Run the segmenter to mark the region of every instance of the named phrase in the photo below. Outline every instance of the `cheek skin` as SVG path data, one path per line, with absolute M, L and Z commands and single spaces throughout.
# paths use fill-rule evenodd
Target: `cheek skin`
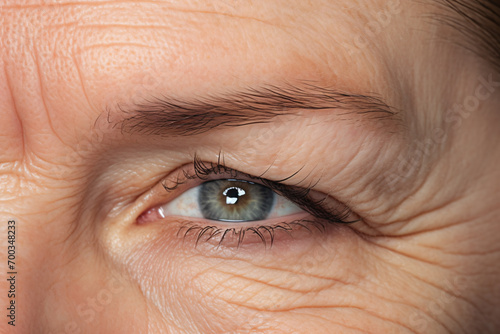
M 97 328 L 108 333 L 127 332 L 132 325 L 138 332 L 146 332 L 145 318 L 147 320 L 146 308 L 140 292 L 122 275 L 117 275 L 109 271 L 105 265 L 96 265 L 100 260 L 94 255 L 80 256 L 72 262 L 54 272 L 54 277 L 57 277 L 44 292 L 44 298 L 40 306 L 48 314 L 54 315 L 48 320 L 45 315 L 39 319 L 34 319 L 37 324 L 45 328 L 47 333 L 87 333 L 93 331 Z
M 45 228 L 40 230 L 27 230 L 29 222 L 36 216 L 25 216 L 15 218 L 19 225 L 17 244 L 18 255 L 16 261 L 18 265 L 17 295 L 18 311 L 17 329 L 24 333 L 38 332 L 43 333 L 86 333 L 93 332 L 98 328 L 108 333 L 126 332 L 132 325 L 140 332 L 146 332 L 143 326 L 145 317 L 141 294 L 127 279 L 123 273 L 118 273 L 109 267 L 102 254 L 88 242 L 90 235 L 69 236 L 61 225 L 67 222 L 63 218 L 68 216 L 68 212 L 61 213 L 57 225 L 46 221 Z
M 122 236 L 128 235 L 129 244 L 122 249 L 110 248 L 116 255 L 119 262 L 125 258 L 147 299 L 167 321 L 174 321 L 171 314 L 184 324 L 189 325 L 190 319 L 207 318 L 211 319 L 209 326 L 198 328 L 200 332 L 208 333 L 231 332 L 239 326 L 250 326 L 249 321 L 257 312 L 262 316 L 268 317 L 270 312 L 279 312 L 279 317 L 273 316 L 266 321 L 267 325 L 286 332 L 285 328 L 277 322 L 278 318 L 285 315 L 287 310 L 297 307 L 325 303 L 321 300 L 314 300 L 308 296 L 308 291 L 328 289 L 335 280 L 342 282 L 355 281 L 345 277 L 345 270 L 336 270 L 335 277 L 329 277 L 320 262 L 327 259 L 314 245 L 317 235 L 299 245 L 293 242 L 286 244 L 277 242 L 273 248 L 267 250 L 261 245 L 242 246 L 239 250 L 215 247 L 209 244 L 199 244 L 196 249 L 192 241 L 176 238 L 176 230 L 163 227 L 151 227 L 138 226 L 127 229 Z M 352 241 L 356 238 L 351 232 L 339 231 L 339 238 Z M 343 242 L 334 250 L 339 252 L 347 245 Z M 193 321 L 195 326 L 206 326 L 203 321 Z M 325 275 L 324 279 L 313 279 L 315 275 Z M 299 296 L 305 297 L 303 301 L 296 302 Z M 129 241 L 132 237 L 137 241 Z
M 346 227 L 331 228 L 325 233 L 315 232 L 296 238 L 281 234 L 282 241 L 276 241 L 272 248 L 265 248 L 262 244 L 244 245 L 237 249 L 200 242 L 195 248 L 195 240 L 179 238 L 176 227 L 167 224 L 130 225 L 117 222 L 109 226 L 109 235 L 104 234 L 106 248 L 115 262 L 125 264 L 146 299 L 147 306 L 156 317 L 150 320 L 158 326 L 172 327 L 177 323 L 204 333 L 232 332 L 239 328 L 251 329 L 263 333 L 308 333 L 315 327 L 317 333 L 331 333 L 331 327 L 346 333 L 354 329 L 379 332 L 410 332 L 409 315 L 432 322 L 419 308 L 440 293 L 439 287 L 424 294 L 426 284 L 446 275 L 444 270 L 423 278 L 416 273 L 424 267 L 398 252 L 396 247 L 380 240 L 363 237 Z M 408 271 L 400 272 L 400 266 L 405 266 Z M 446 305 L 451 309 L 455 302 Z M 208 324 L 202 319 L 211 319 Z

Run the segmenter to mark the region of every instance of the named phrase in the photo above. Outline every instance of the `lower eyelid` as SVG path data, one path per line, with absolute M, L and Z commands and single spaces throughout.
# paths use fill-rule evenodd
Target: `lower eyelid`
M 267 219 L 263 221 L 235 222 L 228 222 L 207 220 L 203 218 L 198 218 L 178 216 L 171 216 L 161 217 L 161 213 L 156 209 L 151 209 L 146 212 L 137 219 L 136 225 L 154 224 L 158 226 L 165 225 L 166 228 L 171 223 L 177 232 L 175 234 L 177 238 L 183 238 L 183 244 L 186 240 L 190 246 L 196 247 L 203 243 L 207 243 L 213 246 L 223 246 L 229 248 L 239 248 L 242 246 L 250 246 L 255 245 L 267 247 L 277 243 L 277 242 L 302 238 L 298 233 L 307 233 L 310 237 L 310 233 L 324 228 L 324 224 L 317 222 L 317 219 L 303 211 L 290 215 Z
M 186 221 L 182 223 L 177 234 L 183 241 L 196 247 L 205 243 L 214 246 L 228 248 L 232 248 L 251 247 L 255 245 L 262 247 L 275 246 L 284 242 L 292 241 L 295 243 L 319 233 L 323 233 L 326 227 L 324 223 L 311 216 L 306 213 L 302 213 L 276 219 L 243 223 L 227 223 L 216 221 L 202 221 L 198 222 L 190 221 Z

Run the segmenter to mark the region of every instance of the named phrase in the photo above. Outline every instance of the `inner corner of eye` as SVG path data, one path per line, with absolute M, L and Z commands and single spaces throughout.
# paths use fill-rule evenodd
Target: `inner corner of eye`
M 163 217 L 162 213 L 159 208 L 151 208 L 142 213 L 138 216 L 136 220 L 136 224 L 140 225 L 145 224 L 147 223 L 161 220 Z

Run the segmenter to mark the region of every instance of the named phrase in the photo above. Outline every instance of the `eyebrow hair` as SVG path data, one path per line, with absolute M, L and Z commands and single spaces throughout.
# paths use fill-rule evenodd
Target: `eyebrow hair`
M 130 109 L 118 105 L 118 110 L 125 116 L 119 125 L 123 133 L 138 133 L 148 135 L 171 136 L 187 136 L 200 134 L 221 127 L 234 127 L 271 122 L 276 117 L 296 114 L 302 110 L 336 110 L 338 115 L 354 117 L 359 116 L 363 119 L 379 119 L 394 118 L 396 112 L 378 96 L 371 94 L 352 94 L 307 83 L 295 86 L 289 84 L 282 86 L 267 85 L 260 88 L 251 88 L 241 91 L 235 91 L 220 95 L 208 95 L 204 97 L 195 97 L 188 99 L 181 99 L 168 96 L 156 97 L 134 105 Z
M 445 13 L 439 14 L 435 17 L 438 21 L 446 24 L 451 27 L 463 37 L 463 41 L 455 41 L 457 44 L 474 53 L 479 57 L 484 59 L 488 62 L 500 73 L 500 1 L 496 0 L 431 0 L 439 7 L 445 8 L 450 14 Z

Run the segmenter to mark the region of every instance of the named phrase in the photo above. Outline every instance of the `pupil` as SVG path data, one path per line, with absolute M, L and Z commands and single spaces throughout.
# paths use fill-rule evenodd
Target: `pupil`
M 232 188 L 227 191 L 226 196 L 235 198 L 239 197 L 238 194 L 238 190 L 234 188 Z
M 226 204 L 231 205 L 235 204 L 238 202 L 238 198 L 246 194 L 246 192 L 242 189 L 238 187 L 230 187 L 223 191 L 222 195 L 226 196 Z

